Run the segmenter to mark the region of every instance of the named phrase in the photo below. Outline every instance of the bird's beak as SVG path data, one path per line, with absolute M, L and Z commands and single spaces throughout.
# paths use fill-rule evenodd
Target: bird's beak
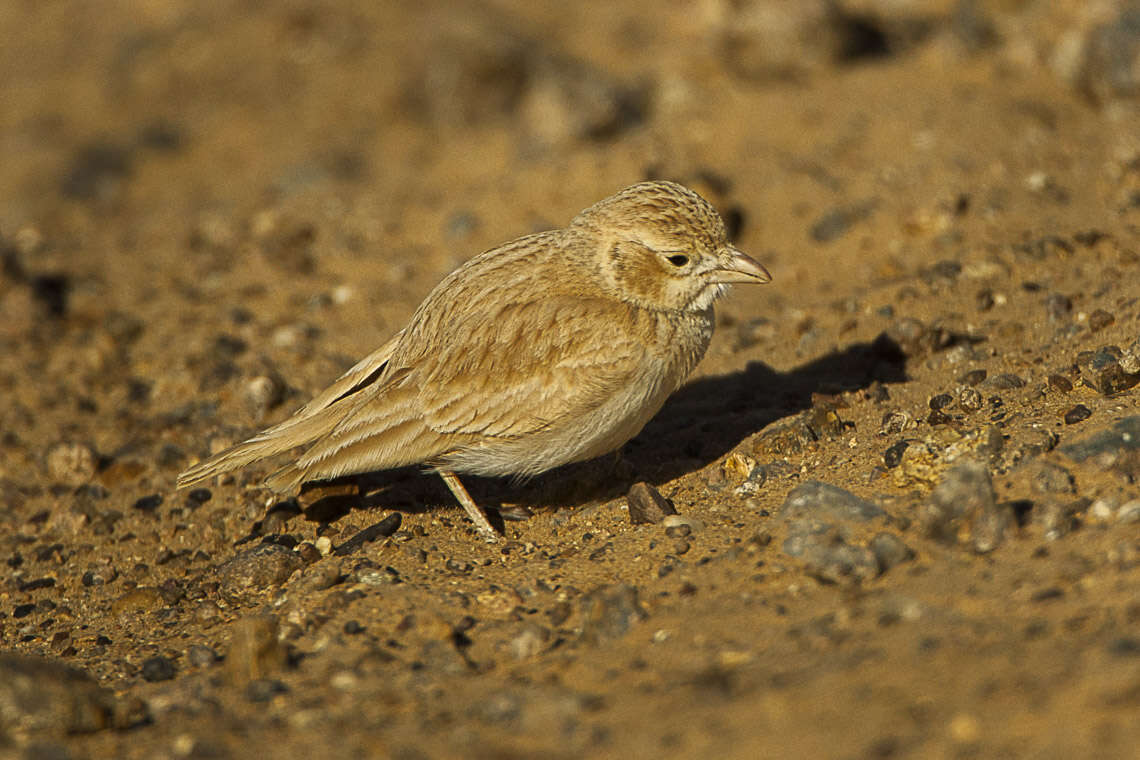
M 730 245 L 721 249 L 718 264 L 711 273 L 715 282 L 728 284 L 733 283 L 746 283 L 763 284 L 771 281 L 771 275 L 762 265 L 744 253 Z

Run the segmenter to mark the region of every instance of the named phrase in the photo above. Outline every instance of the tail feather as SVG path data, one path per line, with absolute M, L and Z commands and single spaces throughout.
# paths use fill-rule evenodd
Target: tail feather
M 335 382 L 289 418 L 245 441 L 227 449 L 191 467 L 178 476 L 177 487 L 184 488 L 302 445 L 309 444 L 333 430 L 358 401 L 355 395 L 363 389 L 373 387 L 383 374 L 401 336 L 401 332 L 350 369 Z M 270 485 L 275 490 L 287 490 L 300 482 L 294 478 L 279 478 L 287 467 L 269 478 L 280 487 Z M 385 382 L 401 375 L 388 372 Z M 304 474 L 299 472 L 296 477 L 300 478 Z

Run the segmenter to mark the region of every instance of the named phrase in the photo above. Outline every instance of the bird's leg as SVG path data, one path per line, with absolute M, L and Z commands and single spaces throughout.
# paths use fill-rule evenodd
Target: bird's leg
M 497 534 L 485 515 L 476 504 L 455 474 L 449 470 L 437 469 L 438 473 L 472 520 L 477 530 L 488 543 L 497 542 Z

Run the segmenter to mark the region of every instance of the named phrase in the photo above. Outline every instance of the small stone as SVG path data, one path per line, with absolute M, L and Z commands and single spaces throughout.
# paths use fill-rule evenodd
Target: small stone
M 1073 383 L 1067 378 L 1059 374 L 1051 374 L 1048 378 L 1049 387 L 1056 391 L 1063 393 L 1067 393 L 1073 390 Z
M 1076 424 L 1085 420 L 1092 416 L 1092 412 L 1089 408 L 1082 404 L 1078 404 L 1064 413 L 1063 420 L 1066 425 Z
M 279 637 L 279 626 L 276 618 L 268 615 L 257 615 L 240 619 L 233 627 L 230 646 L 225 661 L 227 670 L 236 684 L 244 684 L 271 676 L 280 672 L 286 667 L 288 660 L 287 652 Z
M 49 477 L 54 481 L 70 486 L 78 486 L 90 481 L 95 475 L 98 463 L 98 456 L 93 448 L 85 444 L 76 442 L 60 442 L 50 447 L 45 456 L 45 463 Z
M 1130 374 L 1140 374 L 1140 337 L 1131 343 L 1128 348 L 1121 352 L 1120 363 L 1123 370 Z
M 823 582 L 844 585 L 857 585 L 878 575 L 880 571 L 876 557 L 870 549 L 848 543 L 840 527 L 808 518 L 789 520 L 788 525 L 788 535 L 782 545 L 783 553 L 801 560 L 809 574 Z
M 580 638 L 588 644 L 599 645 L 620 639 L 636 624 L 646 619 L 648 615 L 640 602 L 638 588 L 622 584 L 603 587 L 583 596 L 579 605 L 582 620 Z
M 214 664 L 220 659 L 218 653 L 210 647 L 199 644 L 188 647 L 186 654 L 187 661 L 192 667 L 199 668 L 209 667 Z
M 635 525 L 644 524 L 655 524 L 660 522 L 670 515 L 676 515 L 676 510 L 672 502 L 661 494 L 656 488 L 646 482 L 637 482 L 632 485 L 627 494 L 627 498 L 630 522 Z
M 1035 470 L 1032 475 L 1032 487 L 1037 493 L 1052 494 L 1071 494 L 1076 492 L 1075 479 L 1071 472 L 1065 468 L 1052 462 L 1036 462 L 1032 466 Z
M 975 369 L 967 372 L 958 378 L 958 382 L 971 387 L 976 386 L 986 379 L 988 372 L 984 369 Z
M 681 525 L 677 525 L 666 528 L 665 532 L 668 537 L 673 538 L 684 538 L 689 536 L 692 532 L 691 527 L 686 524 Z
M 332 551 L 332 540 L 327 536 L 320 536 L 315 540 L 314 545 L 315 547 L 322 556 L 329 556 Z
M 134 509 L 146 513 L 154 513 L 163 501 L 163 497 L 159 494 L 153 494 L 137 499 L 132 505 Z
M 884 464 L 887 468 L 895 468 L 900 464 L 903 455 L 909 446 L 909 442 L 904 440 L 896 443 L 886 449 L 883 453 L 882 457 Z
M 877 505 L 858 497 L 852 493 L 841 488 L 819 481 L 808 481 L 793 489 L 786 498 L 779 511 L 782 518 L 788 520 L 802 517 L 819 520 L 830 520 L 864 522 L 885 517 L 886 513 Z
M 168 658 L 160 656 L 155 656 L 147 659 L 142 663 L 141 674 L 144 679 L 149 682 L 154 682 L 165 681 L 173 679 L 176 674 L 176 668 L 173 662 Z
M 920 508 L 920 522 L 925 533 L 930 537 L 949 542 L 960 542 L 971 546 L 976 553 L 987 553 L 1001 545 L 1005 531 L 1012 524 L 1012 514 L 1008 505 L 998 505 L 988 469 L 980 463 L 972 460 L 962 460 L 946 472 L 926 503 Z
M 997 390 L 1011 390 L 1024 387 L 1026 386 L 1026 381 L 1018 375 L 1013 373 L 1003 373 L 987 380 L 985 383 L 985 387 Z
M 304 562 L 297 553 L 281 545 L 272 543 L 264 543 L 239 553 L 229 560 L 218 566 L 216 574 L 222 592 L 231 594 L 257 591 L 286 582 L 292 574 L 304 566 Z
M 366 544 L 382 538 L 390 538 L 399 528 L 402 521 L 401 513 L 395 512 L 382 520 L 363 529 L 335 548 L 332 553 L 337 556 L 346 556 L 354 553 L 360 549 Z
M 958 404 L 960 408 L 966 411 L 972 412 L 980 410 L 984 404 L 984 399 L 981 393 L 972 387 L 963 388 L 959 393 L 958 398 Z
M 1111 325 L 1115 322 L 1115 318 L 1113 314 L 1102 309 L 1097 309 L 1088 316 L 1088 324 L 1090 331 L 1097 332 Z
M 133 589 L 112 602 L 111 611 L 114 616 L 139 614 L 160 609 L 166 606 L 165 600 L 160 590 L 153 587 L 140 586 Z

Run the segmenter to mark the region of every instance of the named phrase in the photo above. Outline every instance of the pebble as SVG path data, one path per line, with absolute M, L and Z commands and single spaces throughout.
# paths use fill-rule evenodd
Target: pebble
M 230 644 L 225 661 L 226 668 L 236 684 L 246 684 L 272 676 L 284 670 L 288 662 L 287 652 L 279 637 L 279 624 L 275 617 L 268 615 L 256 615 L 240 619 L 233 627 Z
M 996 390 L 1011 390 L 1024 387 L 1026 386 L 1026 381 L 1018 375 L 1013 373 L 1004 373 L 990 378 L 984 383 L 984 387 Z
M 367 543 L 392 536 L 399 528 L 402 521 L 401 513 L 395 512 L 380 521 L 369 526 L 359 531 L 350 538 L 335 548 L 332 553 L 337 556 L 346 556 L 354 553 L 362 548 Z
M 1064 423 L 1067 425 L 1077 424 L 1087 419 L 1092 416 L 1092 411 L 1086 406 L 1082 404 L 1078 404 L 1066 411 L 1063 417 Z
M 1076 363 L 1081 375 L 1081 380 L 1087 385 L 1103 395 L 1109 396 L 1128 389 L 1140 382 L 1140 375 L 1128 374 L 1120 363 L 1124 353 L 1116 346 L 1103 346 L 1094 351 L 1083 351 L 1078 354 Z
M 158 656 L 148 658 L 142 663 L 141 674 L 144 679 L 149 682 L 154 682 L 165 681 L 173 679 L 176 674 L 176 668 L 172 660 L 166 657 Z
M 78 486 L 89 482 L 95 475 L 98 463 L 98 455 L 91 446 L 76 442 L 59 442 L 50 447 L 45 456 L 45 464 L 49 475 L 54 481 L 70 486 Z
M 1140 338 L 1136 338 L 1125 350 L 1121 352 L 1120 363 L 1123 370 L 1130 374 L 1140 374 Z
M 189 647 L 186 653 L 187 662 L 193 667 L 198 668 L 208 667 L 216 663 L 220 658 L 217 652 L 213 649 L 205 645 L 197 644 Z
M 1051 374 L 1048 378 L 1048 385 L 1052 389 L 1062 393 L 1067 393 L 1073 390 L 1073 383 L 1067 378 L 1059 374 Z
M 111 692 L 82 670 L 50 659 L 14 653 L 0 653 L 0 736 L 28 739 L 51 737 L 62 738 L 72 734 L 89 733 L 124 724 L 125 717 Z
M 1071 472 L 1060 465 L 1050 462 L 1037 462 L 1032 465 L 1034 471 L 1031 476 L 1033 490 L 1038 493 L 1049 494 L 1071 494 L 1076 492 L 1075 479 Z
M 1111 325 L 1115 322 L 1115 316 L 1109 312 L 1102 309 L 1097 309 L 1088 315 L 1088 324 L 1090 331 L 1095 332 L 1102 330 Z
M 819 481 L 812 480 L 799 485 L 790 492 L 779 509 L 780 516 L 787 520 L 799 518 L 862 522 L 886 517 L 886 513 L 878 505 L 863 499 L 844 489 Z
M 220 583 L 220 590 L 224 593 L 232 594 L 257 590 L 284 583 L 296 571 L 304 567 L 304 562 L 297 553 L 283 546 L 273 543 L 263 543 L 241 552 L 218 566 L 215 576 Z
M 782 545 L 783 552 L 802 561 L 808 573 L 822 582 L 845 585 L 857 585 L 864 581 L 872 579 L 880 573 L 879 563 L 871 549 L 849 543 L 838 526 L 809 519 L 795 519 L 788 522 L 788 536 Z
M 635 525 L 660 523 L 667 517 L 676 515 L 676 510 L 672 502 L 661 494 L 654 486 L 644 482 L 637 482 L 632 485 L 628 491 L 627 498 L 630 523 Z
M 620 639 L 628 633 L 634 625 L 647 619 L 648 615 L 640 601 L 638 589 L 632 585 L 620 584 L 599 588 L 583 596 L 579 603 L 581 618 L 580 639 L 588 644 L 599 645 Z
M 1012 513 L 1008 506 L 998 505 L 988 468 L 979 462 L 964 459 L 947 470 L 927 501 L 920 509 L 919 520 L 926 535 L 949 543 L 959 542 L 969 545 L 976 553 L 986 553 L 994 550 L 1002 543 L 1006 529 L 1012 524 Z
M 140 586 L 117 598 L 111 605 L 111 613 L 116 616 L 143 613 L 159 609 L 166 606 L 165 600 L 159 589 L 152 587 Z

